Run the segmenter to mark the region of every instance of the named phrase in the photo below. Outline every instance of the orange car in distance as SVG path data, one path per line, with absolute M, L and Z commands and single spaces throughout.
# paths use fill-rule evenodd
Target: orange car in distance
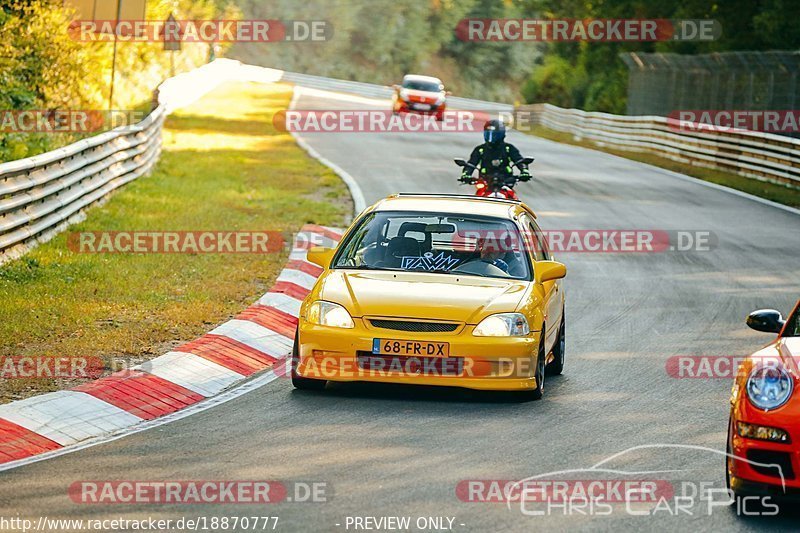
M 447 97 L 450 93 L 446 91 L 441 80 L 434 77 L 408 74 L 404 77 L 401 85 L 393 85 L 393 113 L 404 113 L 409 112 L 435 115 L 437 120 L 443 120 Z

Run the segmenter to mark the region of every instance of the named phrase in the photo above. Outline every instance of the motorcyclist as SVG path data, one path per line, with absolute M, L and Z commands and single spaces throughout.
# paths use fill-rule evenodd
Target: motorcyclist
M 505 176 L 505 182 L 513 185 L 515 179 L 522 181 L 529 181 L 531 177 L 526 164 L 520 163 L 523 158 L 519 151 L 514 145 L 504 142 L 506 131 L 506 127 L 502 120 L 494 119 L 486 122 L 483 129 L 484 143 L 478 146 L 473 150 L 469 159 L 469 164 L 478 168 L 479 174 L 483 177 L 490 174 Z M 465 167 L 459 180 L 468 184 L 472 180 L 471 176 L 473 171 L 471 167 Z M 513 173 L 513 166 L 517 166 L 521 171 L 520 175 L 515 177 Z

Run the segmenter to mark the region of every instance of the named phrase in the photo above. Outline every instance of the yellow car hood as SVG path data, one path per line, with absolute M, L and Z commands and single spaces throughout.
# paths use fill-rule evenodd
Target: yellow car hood
M 343 305 L 354 317 L 371 316 L 380 316 L 437 319 L 464 322 L 472 325 L 489 314 L 515 311 L 531 282 L 525 281 L 414 272 L 394 272 L 330 270 L 324 273 L 320 281 L 318 298 Z

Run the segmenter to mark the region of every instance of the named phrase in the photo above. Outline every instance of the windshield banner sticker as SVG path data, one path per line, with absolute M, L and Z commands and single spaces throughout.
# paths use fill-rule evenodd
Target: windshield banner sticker
M 401 267 L 406 270 L 417 270 L 432 271 L 441 270 L 448 271 L 455 267 L 460 261 L 460 260 L 442 252 L 435 256 L 432 252 L 427 252 L 422 256 L 406 256 L 402 257 Z

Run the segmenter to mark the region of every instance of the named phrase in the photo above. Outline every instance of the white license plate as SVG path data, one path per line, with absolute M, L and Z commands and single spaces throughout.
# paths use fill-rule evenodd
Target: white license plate
M 426 111 L 431 109 L 431 105 L 429 104 L 414 104 L 414 108 L 418 110 Z
M 412 356 L 433 357 L 438 357 L 449 358 L 449 343 L 445 342 L 417 341 L 411 341 L 395 339 L 389 339 L 373 338 L 373 344 L 372 353 L 376 355 Z

